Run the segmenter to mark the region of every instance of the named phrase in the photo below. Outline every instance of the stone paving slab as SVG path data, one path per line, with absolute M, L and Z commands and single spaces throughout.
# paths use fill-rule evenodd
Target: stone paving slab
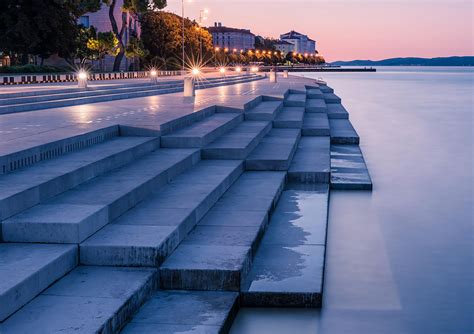
M 290 128 L 301 129 L 303 123 L 303 119 L 305 112 L 305 107 L 283 107 L 281 111 L 277 115 L 273 123 L 273 128 Z
M 330 128 L 331 144 L 359 144 L 359 137 L 357 133 L 351 123 L 348 119 L 330 119 L 329 122 Z
M 284 191 L 276 208 L 256 255 L 242 293 L 242 304 L 248 306 L 309 307 L 321 307 L 321 302 L 327 222 L 328 218 L 329 186 L 325 185 L 304 186 L 306 187 L 296 186 Z
M 372 182 L 360 148 L 358 145 L 331 145 L 331 189 L 352 190 L 372 190 Z
M 178 131 L 172 133 L 161 137 L 161 143 L 162 147 L 175 148 L 200 148 L 207 145 L 236 126 L 243 121 L 243 115 L 235 113 L 217 113 Z
M 146 268 L 135 269 L 129 268 L 97 267 L 78 267 L 32 301 L 0 325 L 0 332 L 6 334 L 13 333 L 17 334 L 36 333 L 63 333 L 67 332 L 84 333 L 111 333 L 118 332 L 156 288 L 157 276 L 157 270 Z
M 325 113 L 306 113 L 304 117 L 302 129 L 302 136 L 329 136 L 330 134 L 328 115 Z
M 349 114 L 345 108 L 342 104 L 328 104 L 327 107 L 327 114 L 329 119 L 347 119 L 349 118 Z
M 304 107 L 306 103 L 306 94 L 301 93 L 301 94 L 294 93 L 290 93 L 285 99 L 284 101 L 284 105 L 287 107 Z
M 77 264 L 77 246 L 69 245 L 37 244 L 0 243 L 0 322 L 5 319 L 14 312 L 25 304 L 55 281 L 74 268 Z M 4 333 L 0 323 L 0 333 Z
M 214 141 L 202 149 L 202 157 L 205 159 L 222 159 L 229 160 L 231 159 L 244 160 L 257 145 L 264 136 L 270 131 L 272 123 L 265 121 L 244 121 L 235 128 Z
M 188 333 L 192 332 L 206 334 L 215 334 L 228 332 L 235 317 L 238 309 L 238 293 L 232 292 L 196 291 L 159 291 L 144 305 L 122 332 L 123 334 L 180 333 Z
M 321 99 L 309 99 L 306 101 L 306 105 L 305 109 L 307 113 L 326 113 L 327 111 L 327 106 L 325 100 Z
M 307 98 L 310 99 L 324 99 L 324 95 L 322 91 L 318 88 L 310 88 L 306 90 Z
M 306 183 L 329 183 L 330 179 L 330 141 L 328 137 L 312 137 L 304 136 L 301 139 L 294 157 L 288 172 L 288 176 L 290 180 Z
M 254 107 L 245 111 L 245 120 L 262 121 L 270 121 L 274 120 L 276 116 L 281 109 L 283 105 L 283 101 L 269 101 L 263 100 Z
M 324 99 L 327 104 L 340 104 L 341 102 L 341 98 L 336 95 L 337 94 L 331 93 L 324 93 Z
M 288 170 L 293 157 L 301 135 L 301 131 L 297 129 L 272 129 L 261 141 L 257 147 L 252 152 L 245 161 L 246 170 L 266 170 L 271 171 L 284 170 Z

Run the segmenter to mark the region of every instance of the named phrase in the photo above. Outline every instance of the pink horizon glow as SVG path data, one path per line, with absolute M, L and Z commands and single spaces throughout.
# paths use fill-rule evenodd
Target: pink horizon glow
M 277 38 L 282 33 L 293 30 L 306 34 L 317 41 L 318 51 L 325 56 L 328 61 L 362 59 L 370 59 L 374 60 L 397 57 L 424 57 L 465 56 L 474 55 L 473 45 L 474 17 L 473 1 L 468 0 L 286 0 L 194 0 L 190 2 L 186 1 L 186 16 L 194 20 L 198 18 L 200 9 L 209 8 L 208 20 L 203 25 L 210 26 L 216 21 L 230 27 L 251 29 L 254 34 Z M 168 6 L 165 10 L 181 14 L 181 0 L 168 0 Z

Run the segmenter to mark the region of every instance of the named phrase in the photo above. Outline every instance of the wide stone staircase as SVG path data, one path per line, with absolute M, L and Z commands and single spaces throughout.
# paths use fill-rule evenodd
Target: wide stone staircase
M 131 136 L 118 125 L 106 126 L 89 125 L 50 132 L 47 137 L 19 140 L 10 151 L 2 146 L 0 186 L 0 333 L 174 333 L 178 332 L 219 333 L 228 331 L 240 306 L 321 307 L 329 189 L 371 189 L 372 184 L 358 143 L 359 139 L 340 100 L 326 84 L 320 83 L 297 90 L 289 90 L 283 98 L 259 97 L 240 110 L 220 112 L 218 108 L 163 126 L 161 136 Z
M 88 87 L 86 90 L 77 88 L 66 88 L 51 90 L 42 90 L 0 94 L 0 114 L 4 114 L 31 111 L 50 108 L 55 108 L 109 101 L 118 100 L 179 92 L 183 90 L 183 80 L 170 80 L 166 79 L 155 84 L 151 83 L 133 83 L 109 85 L 100 85 Z M 245 75 L 234 75 L 223 77 L 210 77 L 197 80 L 196 85 L 196 89 L 201 89 L 247 82 L 262 79 L 262 76 L 255 74 L 249 74 Z

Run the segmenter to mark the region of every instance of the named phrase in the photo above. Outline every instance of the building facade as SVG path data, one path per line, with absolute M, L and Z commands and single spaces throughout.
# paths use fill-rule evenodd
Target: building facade
M 295 51 L 295 45 L 286 41 L 280 41 L 275 44 L 276 51 L 277 50 L 284 54 L 290 53 Z
M 294 45 L 293 51 L 299 53 L 316 53 L 316 42 L 308 37 L 308 36 L 295 31 L 290 31 L 290 32 L 280 35 L 280 40 L 286 42 L 290 43 Z
M 248 50 L 254 48 L 255 40 L 255 35 L 246 29 L 241 29 L 226 27 L 221 24 L 216 22 L 213 27 L 208 28 L 209 33 L 212 35 L 213 43 L 214 47 L 224 48 L 228 48 L 230 50 Z

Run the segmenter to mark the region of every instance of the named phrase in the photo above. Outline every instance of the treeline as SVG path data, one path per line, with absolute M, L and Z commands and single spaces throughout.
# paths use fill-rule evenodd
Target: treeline
M 0 13 L 0 53 L 10 58 L 12 66 L 30 64 L 31 57 L 38 57 L 42 66 L 44 60 L 53 55 L 61 57 L 72 66 L 78 64 L 82 65 L 95 61 L 100 70 L 104 70 L 104 59 L 106 55 L 114 57 L 113 71 L 118 71 L 124 56 L 131 59 L 135 70 L 151 67 L 157 67 L 167 70 L 180 69 L 182 61 L 182 17 L 161 10 L 166 6 L 166 0 L 124 0 L 120 19 L 112 15 L 118 6 L 117 0 L 2 0 L 2 9 Z M 274 48 L 275 39 L 256 40 L 256 48 L 252 50 L 233 50 L 214 48 L 211 34 L 194 21 L 185 18 L 184 24 L 185 42 L 185 61 L 188 66 L 201 65 L 221 66 L 256 62 L 268 65 L 295 63 L 317 64 L 325 62 L 319 55 L 283 54 Z M 104 7 L 108 9 L 112 30 L 108 32 L 97 32 L 95 26 L 85 27 L 77 23 L 80 17 L 89 12 L 95 12 Z M 137 36 L 136 32 L 127 23 L 130 15 L 141 23 L 141 37 Z M 128 44 L 124 44 L 124 35 L 128 31 Z

